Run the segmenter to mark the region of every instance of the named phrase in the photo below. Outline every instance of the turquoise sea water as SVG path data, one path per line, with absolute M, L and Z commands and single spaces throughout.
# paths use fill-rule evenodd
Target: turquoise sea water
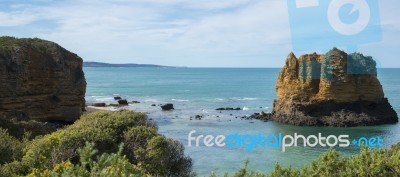
M 126 98 L 130 101 L 134 100 L 142 102 L 137 104 L 131 104 L 128 109 L 144 112 L 158 123 L 160 132 L 166 136 L 178 139 L 186 146 L 186 153 L 194 160 L 194 171 L 200 176 L 208 175 L 212 171 L 220 174 L 224 172 L 233 172 L 243 165 L 244 160 L 249 159 L 251 168 L 258 171 L 269 172 L 276 162 L 286 166 L 290 165 L 298 167 L 315 159 L 329 148 L 321 147 L 293 147 L 287 148 L 286 152 L 282 152 L 280 148 L 267 147 L 263 148 L 259 147 L 247 153 L 245 148 L 211 147 L 202 146 L 198 147 L 188 147 L 188 133 L 192 130 L 197 130 L 196 134 L 226 135 L 234 133 L 255 135 L 259 133 L 263 135 L 276 134 L 290 134 L 317 135 L 321 133 L 326 136 L 331 135 L 348 134 L 352 138 L 379 136 L 383 138 L 383 143 L 387 147 L 400 141 L 400 124 L 368 127 L 339 128 L 325 127 L 301 127 L 261 121 L 240 119 L 242 116 L 263 111 L 267 112 L 271 111 L 273 101 L 276 97 L 275 90 L 275 82 L 280 69 L 261 68 L 117 68 L 84 68 L 87 84 L 86 102 L 101 102 L 114 103 L 113 97 L 117 95 Z M 385 93 L 396 112 L 400 113 L 400 69 L 378 69 L 378 76 L 384 89 Z M 346 155 L 357 154 L 359 147 L 352 145 L 348 147 L 335 149 Z M 175 111 L 161 111 L 159 106 L 150 106 L 154 104 L 162 104 L 165 103 L 174 103 Z M 236 111 L 215 111 L 220 107 L 240 107 L 244 110 Z M 194 115 L 203 115 L 203 120 L 195 120 Z

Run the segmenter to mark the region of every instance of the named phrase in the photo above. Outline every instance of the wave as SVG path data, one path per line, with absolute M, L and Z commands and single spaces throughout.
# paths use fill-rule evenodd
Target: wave
M 190 100 L 180 99 L 171 99 L 172 101 L 183 102 L 188 102 Z
M 155 99 L 147 99 L 143 102 L 161 102 L 159 100 Z
M 213 100 L 220 101 L 232 100 L 235 101 L 254 101 L 258 99 L 259 98 L 247 97 L 242 97 L 244 98 L 238 97 L 232 97 L 230 98 L 225 99 L 223 98 L 216 98 Z
M 243 107 L 242 111 L 243 110 L 249 110 L 251 109 L 247 107 Z
M 239 98 L 236 100 L 245 101 L 253 101 L 258 99 L 256 98 L 248 98 L 244 97 L 246 98 Z
M 95 100 L 100 102 L 101 101 L 106 102 L 110 101 L 114 101 L 114 98 L 112 97 L 105 97 L 101 98 L 95 98 Z
M 89 97 L 85 97 L 87 103 L 88 102 L 112 102 L 114 101 L 114 97 L 100 96 L 87 96 Z
M 229 98 L 229 100 L 240 101 L 253 101 L 257 100 L 257 98 L 247 97 L 233 97 Z

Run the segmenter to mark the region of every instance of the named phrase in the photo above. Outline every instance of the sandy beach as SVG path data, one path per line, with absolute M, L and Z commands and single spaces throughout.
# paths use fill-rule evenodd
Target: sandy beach
M 91 106 L 87 106 L 86 105 L 85 110 L 87 110 L 82 113 L 85 114 L 98 111 L 111 111 L 111 108 L 109 107 L 97 107 Z

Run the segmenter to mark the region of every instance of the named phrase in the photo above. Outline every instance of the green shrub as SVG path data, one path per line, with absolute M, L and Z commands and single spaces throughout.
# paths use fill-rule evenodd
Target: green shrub
M 99 152 L 94 149 L 94 143 L 87 143 L 83 148 L 78 150 L 79 154 L 80 163 L 73 165 L 70 161 L 62 162 L 58 164 L 51 170 L 47 169 L 43 170 L 35 169 L 27 176 L 29 177 L 39 177 L 62 176 L 69 176 L 90 177 L 94 176 L 115 177 L 134 177 L 149 176 L 144 174 L 137 166 L 131 164 L 128 160 L 122 153 L 123 148 L 121 144 L 117 153 L 104 153 L 99 156 L 95 158 L 93 156 Z
M 184 147 L 178 142 L 174 140 L 166 138 L 158 133 L 156 125 L 153 122 L 149 121 L 144 113 L 138 113 L 131 111 L 118 111 L 116 112 L 101 111 L 84 115 L 72 125 L 65 128 L 44 136 L 39 136 L 27 144 L 24 149 L 24 154 L 21 161 L 15 162 L 15 164 L 21 164 L 20 169 L 10 164 L 3 170 L 9 174 L 26 175 L 27 173 L 45 175 L 51 172 L 50 169 L 57 169 L 58 166 L 69 165 L 65 162 L 71 163 L 75 171 L 75 165 L 83 164 L 84 167 L 86 162 L 82 162 L 88 157 L 83 158 L 79 150 L 84 147 L 86 142 L 93 142 L 93 148 L 98 150 L 92 156 L 100 156 L 103 154 L 112 154 L 120 149 L 118 145 L 122 143 L 126 144 L 122 151 L 126 160 L 132 165 L 148 174 L 156 176 L 188 176 L 192 175 L 192 163 L 190 158 L 184 155 Z M 116 166 L 114 168 L 126 168 Z M 92 173 L 89 169 L 88 173 Z
M 126 143 L 125 151 L 128 157 L 131 162 L 137 164 L 147 172 L 151 174 L 157 174 L 163 176 L 192 176 L 192 162 L 190 158 L 184 155 L 184 148 L 182 144 L 175 140 L 171 139 L 167 139 L 159 134 L 158 134 L 156 129 L 142 126 L 138 126 L 130 129 L 124 133 L 124 143 Z
M 0 164 L 2 164 L 14 161 L 15 160 L 19 160 L 22 156 L 23 155 L 22 151 L 23 147 L 23 143 L 14 137 L 10 136 L 7 131 L 7 130 L 0 128 Z
M 30 170 L 30 169 L 27 165 L 20 161 L 13 161 L 13 162 L 5 164 L 0 166 L 0 176 L 3 177 L 11 177 L 18 176 L 21 174 L 27 174 Z
M 130 111 L 125 111 L 111 112 L 102 111 L 84 115 L 72 125 L 62 130 L 57 131 L 51 134 L 40 137 L 32 141 L 25 149 L 25 155 L 22 160 L 31 167 L 42 169 L 48 168 L 52 168 L 57 164 L 63 161 L 69 160 L 73 163 L 78 163 L 77 149 L 84 146 L 86 141 L 95 143 L 95 148 L 99 150 L 100 153 L 109 152 L 115 152 L 118 148 L 118 144 L 123 140 L 123 132 L 127 130 L 128 128 L 136 126 L 148 126 L 153 127 L 153 123 L 147 121 L 146 115 L 142 113 L 137 113 Z
M 59 124 L 47 123 L 39 122 L 34 120 L 24 121 L 10 120 L 4 119 L 0 119 L 0 128 L 2 128 L 7 129 L 9 134 L 14 137 L 21 139 L 28 133 L 31 135 L 27 138 L 33 138 L 37 136 L 44 135 L 54 132 L 63 127 L 63 125 Z
M 352 176 L 369 177 L 379 177 L 400 176 L 400 142 L 390 149 L 384 150 L 371 150 L 365 147 L 361 148 L 360 153 L 349 157 L 341 157 L 337 151 L 331 150 L 321 155 L 318 160 L 314 161 L 300 169 L 289 167 L 283 167 L 276 163 L 274 170 L 268 174 L 258 173 L 248 169 L 248 162 L 245 162 L 244 167 L 237 171 L 232 177 L 321 177 L 339 176 L 342 177 Z M 216 176 L 214 173 L 209 176 Z M 227 173 L 225 176 L 229 176 Z

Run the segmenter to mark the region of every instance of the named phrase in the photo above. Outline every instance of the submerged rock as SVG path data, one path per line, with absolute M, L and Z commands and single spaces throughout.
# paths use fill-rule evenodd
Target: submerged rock
M 195 119 L 200 120 L 204 117 L 201 115 L 197 115 L 196 114 Z
M 125 99 L 121 99 L 119 100 L 118 101 L 119 106 L 120 105 L 124 105 L 124 106 L 128 105 L 128 101 Z
M 162 110 L 173 110 L 174 109 L 173 104 L 169 103 L 165 104 L 161 106 Z
M 272 114 L 270 113 L 260 112 L 262 113 L 255 113 L 249 116 L 248 118 L 261 120 L 266 121 L 267 121 L 271 120 Z
M 240 107 L 234 108 L 226 107 L 228 108 L 218 108 L 215 110 L 241 110 L 241 108 Z
M 298 60 L 292 52 L 288 55 L 285 65 L 280 72 L 276 84 L 276 90 L 278 98 L 274 103 L 271 119 L 278 122 L 298 125 L 321 126 L 352 126 L 373 125 L 394 123 L 398 122 L 397 114 L 384 96 L 382 87 L 377 77 L 376 63 L 371 57 L 363 55 L 359 53 L 354 53 L 349 55 L 335 48 L 324 55 L 320 55 L 315 53 L 301 56 Z
M 97 107 L 106 107 L 106 103 L 93 103 L 92 106 Z
M 117 96 L 113 98 L 115 99 L 113 100 L 119 100 L 123 99 L 119 96 Z
M 85 106 L 85 101 L 86 83 L 82 66 L 82 59 L 77 54 L 72 53 L 55 43 L 36 38 L 32 39 L 25 38 L 21 39 L 10 37 L 0 37 L 0 118 L 5 119 L 48 121 L 57 121 L 72 122 L 79 118 Z

